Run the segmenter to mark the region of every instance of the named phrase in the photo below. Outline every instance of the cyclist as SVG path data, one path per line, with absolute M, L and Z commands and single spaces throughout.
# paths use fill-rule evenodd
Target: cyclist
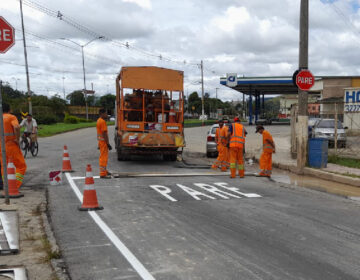
M 27 140 L 27 137 L 29 137 L 31 141 L 30 142 L 30 146 L 33 144 L 31 143 L 36 141 L 37 125 L 37 123 L 35 119 L 33 118 L 31 114 L 28 114 L 25 120 L 24 118 L 20 124 L 20 127 L 25 127 L 25 130 L 22 137 L 24 140 L 26 144 Z

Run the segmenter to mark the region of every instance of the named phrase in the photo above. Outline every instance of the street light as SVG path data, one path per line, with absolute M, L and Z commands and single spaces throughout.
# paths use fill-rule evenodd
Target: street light
M 70 39 L 64 38 L 59 38 L 62 40 L 66 40 L 71 42 L 75 44 L 80 47 L 81 47 L 82 55 L 83 76 L 84 87 L 83 92 L 85 100 L 86 106 L 86 118 L 88 121 L 88 105 L 86 93 L 86 79 L 85 70 L 84 53 L 84 47 L 85 47 L 91 43 L 96 40 L 102 39 L 104 38 L 103 36 L 99 36 L 99 37 L 94 38 L 88 42 L 86 44 L 82 45 Z
M 15 80 L 16 90 L 17 92 L 18 86 L 17 81 L 21 80 L 18 78 L 12 77 L 13 80 Z

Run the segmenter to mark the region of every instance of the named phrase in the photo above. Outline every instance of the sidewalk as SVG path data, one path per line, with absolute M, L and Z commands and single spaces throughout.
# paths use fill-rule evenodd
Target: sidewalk
M 304 175 L 313 176 L 319 179 L 336 182 L 340 184 L 347 185 L 351 188 L 356 188 L 351 190 L 350 193 L 360 196 L 360 178 L 356 178 L 356 176 L 360 176 L 360 169 L 350 168 L 333 164 L 328 164 L 327 168 L 319 169 L 306 167 L 304 170 Z M 211 163 L 215 160 L 214 158 L 206 159 L 206 140 L 207 132 L 210 127 L 185 128 L 186 147 L 183 154 L 187 155 L 192 154 L 192 160 L 197 161 L 202 160 Z M 273 136 L 276 146 L 276 152 L 273 156 L 273 167 L 296 173 L 297 167 L 296 159 L 292 159 L 290 155 L 290 134 L 278 133 L 274 132 Z M 262 139 L 261 135 L 255 133 L 255 126 L 246 127 L 248 134 L 246 138 L 245 151 L 246 149 L 246 158 L 252 158 L 258 161 L 261 155 L 262 149 Z M 342 192 L 338 190 L 334 193 L 348 196 L 348 191 Z M 325 184 L 319 181 L 319 185 L 324 185 Z M 252 169 L 258 166 L 253 165 Z M 327 191 L 326 186 L 323 189 Z

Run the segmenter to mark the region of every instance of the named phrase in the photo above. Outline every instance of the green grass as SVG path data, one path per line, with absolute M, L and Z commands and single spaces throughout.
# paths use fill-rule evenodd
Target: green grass
M 330 155 L 328 158 L 328 162 L 331 163 L 343 166 L 354 168 L 359 168 L 360 170 L 360 160 L 358 159 L 347 158 L 341 157 L 334 155 Z
M 92 127 L 96 127 L 96 122 L 92 122 L 90 123 L 82 123 L 72 124 L 60 123 L 49 125 L 39 125 L 38 133 L 38 137 L 47 137 L 62 133 L 79 129 L 84 128 Z M 115 124 L 113 123 L 115 122 L 109 122 L 106 124 L 111 125 Z
M 197 119 L 186 119 L 184 122 L 184 127 L 193 127 L 202 126 L 202 121 Z M 205 120 L 204 123 L 206 125 L 211 125 L 217 122 L 217 120 Z

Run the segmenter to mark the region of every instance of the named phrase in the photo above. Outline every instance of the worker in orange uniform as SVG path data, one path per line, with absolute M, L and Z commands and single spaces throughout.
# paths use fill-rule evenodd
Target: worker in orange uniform
M 97 132 L 98 146 L 100 150 L 99 164 L 100 168 L 100 178 L 107 179 L 111 178 L 111 174 L 107 171 L 108 155 L 109 150 L 113 150 L 110 144 L 109 143 L 108 131 L 106 122 L 107 118 L 107 113 L 105 109 L 100 109 L 99 112 L 99 116 L 100 116 L 97 121 Z
M 22 153 L 19 145 L 20 133 L 20 127 L 19 123 L 17 119 L 14 115 L 10 114 L 10 108 L 9 104 L 3 103 L 3 112 L 4 132 L 5 140 L 6 158 L 6 162 L 12 161 L 15 166 L 16 170 L 16 179 L 18 189 L 22 185 L 24 177 L 27 167 Z M 1 164 L 3 159 L 1 158 L 2 154 L 0 152 Z M 4 166 L 2 166 L 3 171 Z
M 221 171 L 226 171 L 229 167 L 229 150 L 228 131 L 228 126 L 224 125 L 223 126 L 220 130 L 220 144 L 222 151 L 222 162 Z
M 222 167 L 223 161 L 223 156 L 224 158 L 223 151 L 223 146 L 221 143 L 220 132 L 224 124 L 223 120 L 219 120 L 218 122 L 219 126 L 216 130 L 215 135 L 215 142 L 217 145 L 218 156 L 216 160 L 213 164 L 212 167 L 212 169 L 217 169 Z
M 262 125 L 258 125 L 256 129 L 256 133 L 259 132 L 263 137 L 263 151 L 260 158 L 260 168 L 261 170 L 259 174 L 260 176 L 271 177 L 272 169 L 272 154 L 275 153 L 275 144 L 273 140 L 272 136 L 267 130 L 266 131 Z
M 236 168 L 241 179 L 245 174 L 244 161 L 244 157 L 243 155 L 245 142 L 245 138 L 247 133 L 244 127 L 240 122 L 240 119 L 237 117 L 234 118 L 234 123 L 229 127 L 228 131 L 228 135 L 230 151 L 230 164 L 231 178 L 236 178 Z

